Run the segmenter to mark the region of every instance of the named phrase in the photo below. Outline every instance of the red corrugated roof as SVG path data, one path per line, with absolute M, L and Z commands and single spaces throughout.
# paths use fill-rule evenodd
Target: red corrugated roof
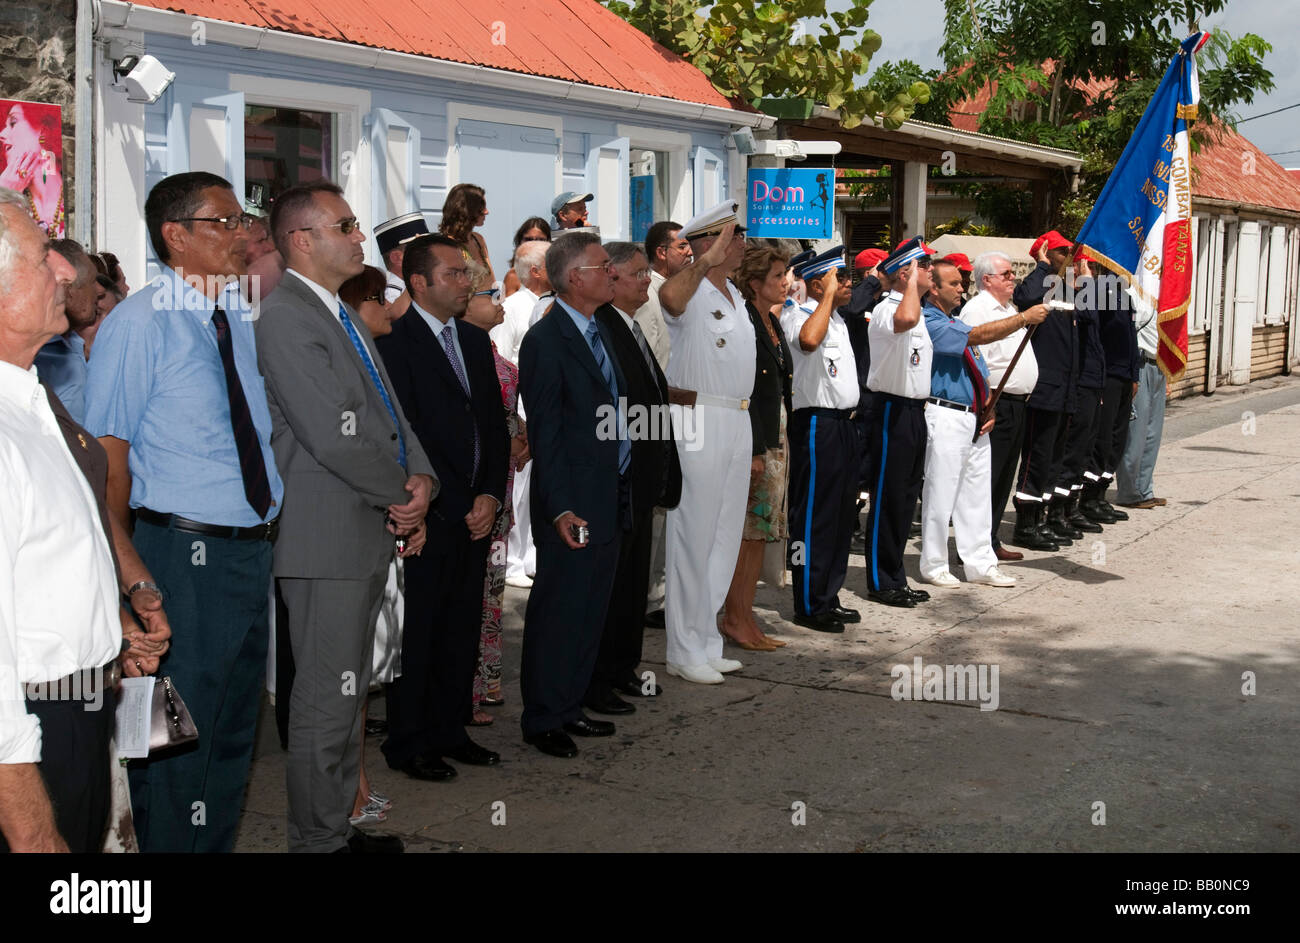
M 1222 125 L 1210 130 L 1208 138 L 1199 152 L 1193 155 L 1193 206 L 1197 196 L 1264 208 L 1278 208 L 1300 213 L 1300 187 L 1293 176 L 1246 138 Z
M 136 0 L 137 4 L 218 20 L 510 71 L 727 108 L 736 107 L 712 85 L 706 76 L 679 56 L 661 46 L 594 0 L 438 0 L 433 5 L 416 0 Z

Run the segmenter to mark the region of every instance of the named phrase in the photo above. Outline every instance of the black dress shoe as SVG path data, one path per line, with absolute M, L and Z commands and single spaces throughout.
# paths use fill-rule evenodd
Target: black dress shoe
M 613 691 L 608 689 L 601 692 L 590 692 L 583 703 L 584 707 L 601 714 L 616 715 L 630 714 L 635 712 L 635 707 L 617 696 Z
M 385 719 L 379 718 L 367 718 L 365 725 L 365 734 L 368 736 L 379 736 L 385 734 L 388 729 L 388 723 Z
M 403 764 L 398 768 L 412 778 L 427 781 L 445 781 L 454 778 L 457 774 L 455 769 L 442 761 L 439 757 L 427 756 L 417 756 Z
M 902 589 L 917 602 L 926 602 L 930 600 L 930 595 L 927 591 L 913 588 L 909 586 L 906 586 Z
M 616 728 L 612 722 L 602 721 L 589 718 L 584 715 L 574 721 L 566 722 L 562 728 L 570 734 L 587 737 L 600 737 L 614 735 Z
M 844 632 L 844 622 L 834 618 L 831 614 L 821 615 L 806 615 L 795 613 L 793 619 L 795 624 L 823 633 L 838 634 Z
M 658 609 L 648 613 L 645 617 L 644 625 L 651 628 L 664 629 L 666 626 L 666 617 L 664 609 Z
M 347 846 L 339 851 L 347 851 L 351 853 L 395 854 L 404 852 L 404 844 L 398 836 L 385 833 L 371 833 L 354 828 L 347 840 Z
M 857 611 L 842 606 L 836 605 L 829 611 L 829 615 L 833 618 L 845 624 L 854 624 L 861 622 L 861 614 Z
M 561 758 L 570 758 L 579 754 L 575 742 L 566 734 L 557 728 L 540 733 L 524 737 L 525 742 L 538 748 L 542 753 Z
M 914 608 L 917 604 L 917 600 L 905 589 L 897 588 L 875 591 L 868 591 L 868 600 L 899 608 Z
M 662 693 L 662 689 L 656 684 L 651 683 L 647 691 L 645 683 L 635 678 L 629 678 L 617 683 L 613 687 L 615 692 L 629 697 L 657 697 Z
M 467 738 L 464 743 L 455 749 L 444 754 L 446 758 L 469 765 L 482 766 L 491 766 L 499 763 L 500 757 L 498 753 L 482 747 Z

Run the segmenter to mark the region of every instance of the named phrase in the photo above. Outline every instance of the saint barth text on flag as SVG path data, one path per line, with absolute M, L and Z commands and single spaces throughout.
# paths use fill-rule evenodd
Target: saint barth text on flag
M 1187 311 L 1192 283 L 1191 174 L 1189 129 L 1197 114 L 1199 91 L 1195 55 L 1210 36 L 1207 32 L 1197 32 L 1183 41 L 1078 236 L 1077 242 L 1108 268 L 1127 278 L 1135 291 L 1158 311 L 1160 340 L 1158 358 L 1162 370 L 1170 380 L 1177 380 L 1187 368 Z

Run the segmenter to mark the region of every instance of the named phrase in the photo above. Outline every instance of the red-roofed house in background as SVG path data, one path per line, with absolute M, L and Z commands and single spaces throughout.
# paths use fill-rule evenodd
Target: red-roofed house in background
M 1240 134 L 1223 127 L 1212 132 L 1210 141 L 1192 156 L 1195 265 L 1193 294 L 1188 316 L 1189 343 L 1188 370 L 1180 382 L 1170 385 L 1170 397 L 1213 391 L 1219 385 L 1240 384 L 1290 371 L 1300 360 L 1297 331 L 1300 290 L 1300 182 Z
M 492 0 L 428 4 L 407 0 L 98 0 L 94 60 L 95 130 L 94 243 L 117 251 L 134 285 L 154 266 L 140 213 L 147 190 L 167 173 L 205 169 L 229 178 L 250 207 L 265 207 L 287 186 L 325 177 L 338 181 L 367 231 L 384 220 L 418 209 L 436 226 L 445 194 L 460 181 L 486 187 L 490 214 L 482 229 L 498 276 L 503 275 L 515 229 L 527 216 L 547 216 L 554 194 L 569 190 L 595 193 L 589 216 L 605 238 L 633 238 L 632 175 L 642 204 L 638 218 L 683 220 L 744 187 L 744 164 L 728 137 L 738 127 L 769 128 L 774 120 L 726 100 L 692 65 L 663 48 L 594 0 Z M 153 104 L 131 103 L 112 66 L 128 55 L 153 55 L 177 78 Z M 367 255 L 379 257 L 372 239 Z

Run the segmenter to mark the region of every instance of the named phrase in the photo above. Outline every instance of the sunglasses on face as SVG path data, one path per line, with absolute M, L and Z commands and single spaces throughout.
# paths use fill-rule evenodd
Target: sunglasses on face
M 378 304 L 381 306 L 387 306 L 387 302 L 383 293 L 378 293 L 361 299 L 361 303 L 373 302 Z
M 503 299 L 503 287 L 501 283 L 496 283 L 491 288 L 472 293 L 474 297 L 483 296 L 489 296 L 494 304 L 501 304 Z
M 310 231 L 318 228 L 333 229 L 337 229 L 345 236 L 351 234 L 359 229 L 360 225 L 356 217 L 350 217 L 328 224 L 319 224 L 315 226 L 303 227 L 293 230 L 290 232 Z

